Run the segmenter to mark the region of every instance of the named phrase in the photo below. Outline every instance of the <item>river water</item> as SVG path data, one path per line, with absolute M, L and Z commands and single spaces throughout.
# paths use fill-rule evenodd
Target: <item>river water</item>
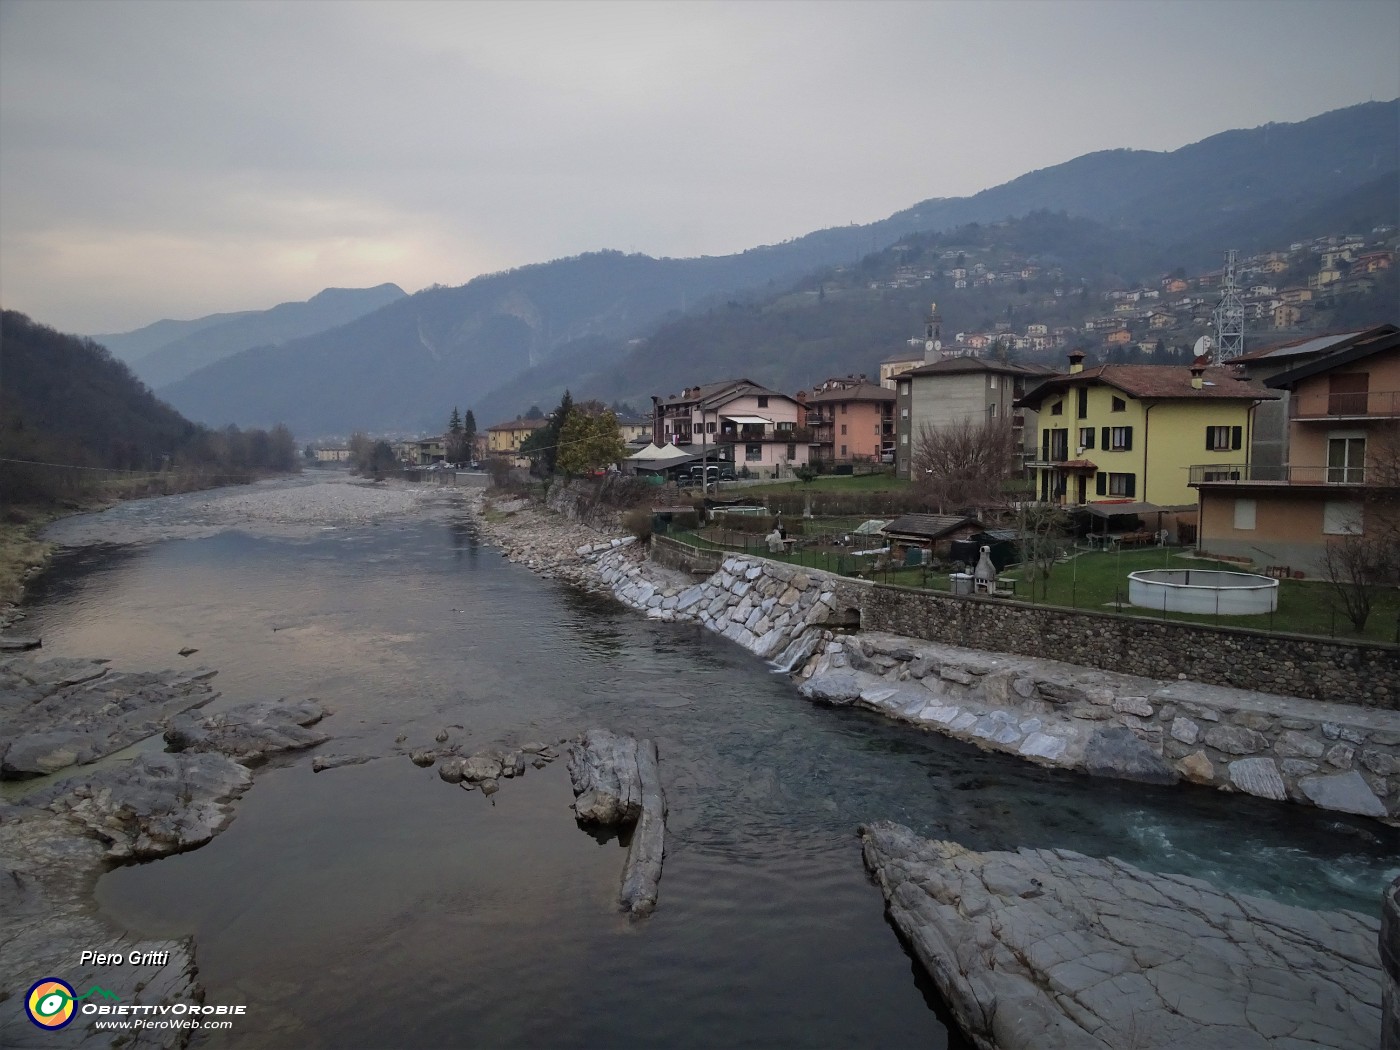
M 177 497 L 122 507 L 87 521 L 89 538 L 168 537 L 65 549 L 32 593 L 29 627 L 43 636 L 45 655 L 108 656 L 123 670 L 174 666 L 184 645 L 218 673 L 219 706 L 255 699 L 318 697 L 335 710 L 322 726 L 336 736 L 321 752 L 385 755 L 374 762 L 313 774 L 305 755 L 262 768 L 227 831 L 198 851 L 110 872 L 98 883 L 98 906 L 112 921 L 148 936 L 192 936 L 208 1001 L 249 1005 L 233 1032 L 196 1041 L 201 1046 L 318 1047 L 962 1046 L 944 1027 L 937 998 L 883 918 L 883 898 L 862 870 L 855 826 L 888 817 L 975 848 L 1064 847 L 1310 906 L 1377 911 L 1380 888 L 1396 873 L 1400 836 L 1375 824 L 1193 788 L 1160 789 L 1052 772 L 855 711 L 815 707 L 752 655 L 696 627 L 652 623 L 616 604 L 534 576 L 481 543 L 468 512 L 452 503 L 338 528 L 191 527 L 198 501 Z M 493 799 L 445 783 L 398 753 L 396 738 L 424 747 L 445 727 L 467 748 L 570 736 L 595 725 L 657 739 L 670 812 L 659 909 L 649 920 L 629 923 L 614 907 L 624 850 L 575 826 L 564 762 L 504 782 Z M 305 481 L 264 490 L 293 497 Z

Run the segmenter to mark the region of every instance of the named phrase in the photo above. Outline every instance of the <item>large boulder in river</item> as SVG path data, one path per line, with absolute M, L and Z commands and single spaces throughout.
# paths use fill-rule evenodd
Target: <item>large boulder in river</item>
M 1267 1050 L 1278 1047 L 1348 1050 L 1375 1045 L 1380 1023 L 1380 970 L 1375 919 L 1349 912 L 1317 912 L 1217 889 L 1193 877 L 1147 873 L 1115 859 L 1100 860 L 1063 850 L 975 853 L 951 842 L 922 839 L 901 825 L 882 822 L 861 828 L 865 862 L 885 893 L 891 919 L 942 993 L 960 1026 L 979 1050 L 1179 1050 Z

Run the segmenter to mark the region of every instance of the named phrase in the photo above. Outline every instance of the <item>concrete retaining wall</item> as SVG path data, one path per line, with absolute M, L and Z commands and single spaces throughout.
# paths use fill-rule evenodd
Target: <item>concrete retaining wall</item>
M 1031 605 L 994 599 L 952 596 L 880 584 L 870 591 L 862 608 L 862 625 L 868 629 L 974 648 L 984 648 L 1158 678 L 1173 678 L 1182 673 L 1199 682 L 1400 711 L 1400 648 L 1372 643 L 1358 643 L 1157 621 L 1145 616 L 1125 616 Z

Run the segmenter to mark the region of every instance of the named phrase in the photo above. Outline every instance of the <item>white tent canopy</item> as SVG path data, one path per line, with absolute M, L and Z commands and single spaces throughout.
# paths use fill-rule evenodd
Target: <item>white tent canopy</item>
M 626 458 L 639 461 L 656 459 L 663 450 L 652 442 L 644 448 Z
M 742 425 L 773 425 L 773 420 L 758 416 L 742 415 L 722 415 L 723 418 Z
M 687 452 L 670 443 L 660 448 L 656 448 L 649 457 L 640 453 L 631 458 L 641 459 L 646 458 L 658 462 L 662 462 L 691 457 L 693 453 Z

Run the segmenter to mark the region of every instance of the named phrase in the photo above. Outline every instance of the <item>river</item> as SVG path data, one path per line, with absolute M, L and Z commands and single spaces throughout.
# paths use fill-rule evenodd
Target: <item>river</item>
M 884 919 L 882 895 L 864 874 L 854 830 L 861 821 L 889 818 L 978 849 L 1059 846 L 1314 907 L 1344 907 L 1373 913 L 1400 854 L 1400 835 L 1370 822 L 1187 787 L 1155 788 L 1052 772 L 857 711 L 814 707 L 752 655 L 696 627 L 653 623 L 612 602 L 536 577 L 481 543 L 468 511 L 448 499 L 358 523 L 273 528 L 199 516 L 200 500 L 189 495 L 129 505 L 59 528 L 58 539 L 116 541 L 65 548 L 33 590 L 27 613 L 47 655 L 108 656 L 123 670 L 175 666 L 182 646 L 218 674 L 219 706 L 255 699 L 318 697 L 333 709 L 325 752 L 386 755 L 375 762 L 313 774 L 305 755 L 262 768 L 229 829 L 198 851 L 110 872 L 98 883 L 98 906 L 113 922 L 149 936 L 192 936 L 209 1001 L 248 1004 L 234 1031 L 196 1040 L 199 1046 L 342 1047 L 963 1046 L 945 1028 L 935 996 Z M 491 798 L 450 785 L 397 753 L 396 740 L 425 747 L 443 727 L 472 748 L 562 738 L 595 725 L 657 739 L 670 812 L 660 907 L 651 919 L 629 923 L 613 906 L 624 851 L 576 827 L 563 762 L 509 781 Z M 319 484 L 310 479 L 265 486 L 245 498 L 296 499 Z

